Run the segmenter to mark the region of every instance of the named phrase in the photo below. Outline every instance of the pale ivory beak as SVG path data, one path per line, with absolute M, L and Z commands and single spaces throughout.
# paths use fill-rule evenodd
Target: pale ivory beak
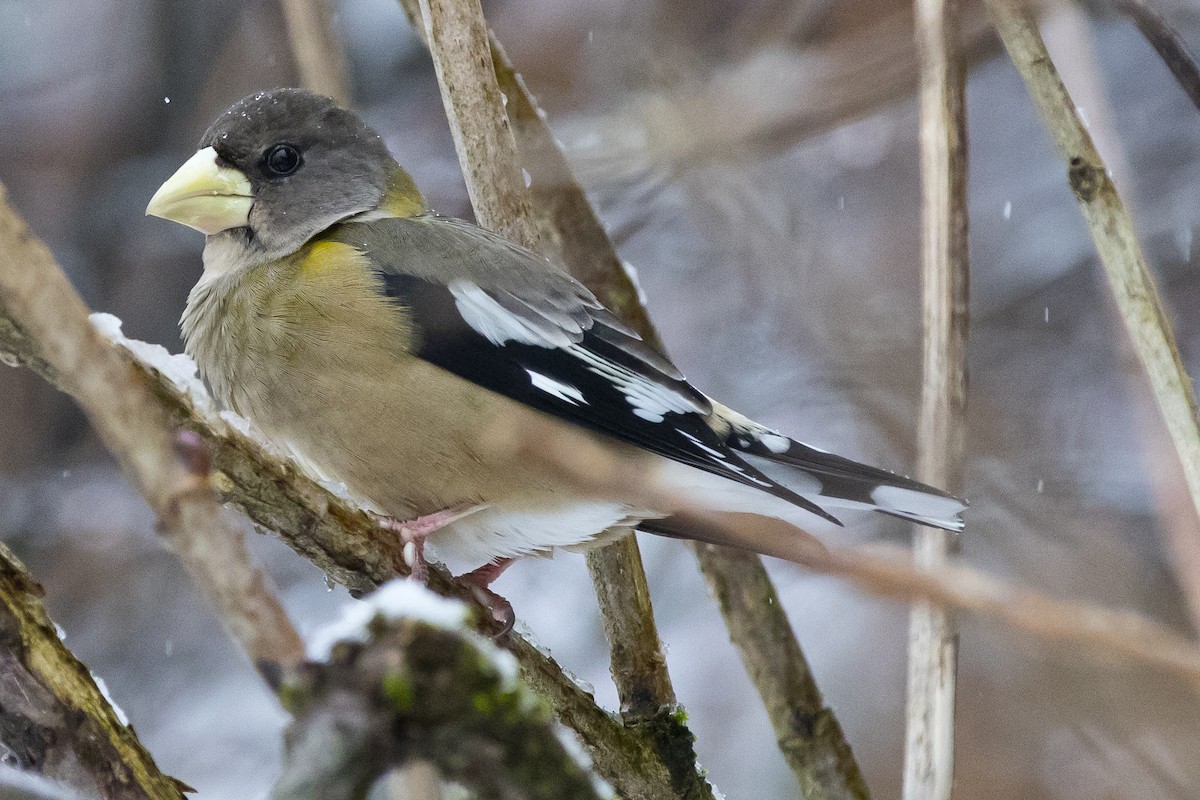
M 157 191 L 151 199 L 144 213 L 180 223 L 210 235 L 229 229 L 247 225 L 253 201 L 251 183 L 242 171 L 218 165 L 216 152 L 211 146 L 200 150 L 183 164 Z

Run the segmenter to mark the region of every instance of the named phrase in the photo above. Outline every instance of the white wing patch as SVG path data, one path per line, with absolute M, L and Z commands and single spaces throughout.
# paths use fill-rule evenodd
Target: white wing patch
M 526 372 L 529 374 L 534 387 L 573 405 L 588 405 L 587 401 L 580 390 L 576 387 L 559 381 L 531 369 L 526 368 Z
M 610 382 L 623 394 L 630 405 L 634 415 L 653 423 L 663 422 L 665 413 L 707 413 L 707 409 L 702 407 L 690 398 L 663 384 L 652 381 L 628 368 L 602 357 L 578 345 L 573 345 L 565 348 L 573 355 L 586 363 L 589 370 Z
M 460 279 L 447 283 L 459 313 L 468 325 L 494 345 L 501 346 L 509 342 L 563 350 L 583 362 L 588 370 L 606 380 L 621 392 L 629 404 L 634 415 L 652 423 L 662 423 L 667 413 L 698 413 L 706 416 L 709 409 L 686 395 L 577 344 L 583 329 L 575 323 L 563 328 L 562 322 L 523 316 L 506 308 L 486 291 L 469 281 Z M 536 388 L 576 405 L 587 402 L 578 388 L 541 373 L 527 369 Z
M 758 433 L 757 438 L 765 447 L 774 453 L 781 454 L 787 452 L 790 447 L 790 441 L 787 437 L 780 434 L 770 433 Z
M 879 508 L 900 513 L 915 521 L 957 531 L 962 531 L 965 523 L 957 516 L 966 509 L 965 505 L 959 500 L 917 491 L 905 487 L 882 485 L 875 488 L 871 493 L 871 499 Z
M 454 297 L 457 309 L 467 323 L 494 345 L 501 346 L 510 341 L 549 348 L 566 348 L 573 343 L 572 334 L 576 336 L 583 331 L 579 328 L 569 331 L 544 319 L 540 325 L 537 320 L 523 317 L 506 309 L 483 289 L 469 281 L 458 279 L 448 282 L 448 288 Z

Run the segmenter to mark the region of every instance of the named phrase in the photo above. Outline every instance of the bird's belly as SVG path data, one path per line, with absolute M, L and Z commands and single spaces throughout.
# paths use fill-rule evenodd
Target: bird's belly
M 476 386 L 438 368 L 416 360 L 387 363 L 352 363 L 314 373 L 261 374 L 255 384 L 263 390 L 252 400 L 243 397 L 239 404 L 267 435 L 287 444 L 318 477 L 343 482 L 349 490 L 390 516 L 402 520 L 461 505 L 488 507 L 432 534 L 428 542 L 438 556 L 458 559 L 464 566 L 588 543 L 613 526 L 628 526 L 645 517 L 618 501 L 584 500 L 551 473 L 526 464 L 520 457 L 505 457 L 487 444 L 500 425 L 519 430 L 547 424 L 541 413 Z

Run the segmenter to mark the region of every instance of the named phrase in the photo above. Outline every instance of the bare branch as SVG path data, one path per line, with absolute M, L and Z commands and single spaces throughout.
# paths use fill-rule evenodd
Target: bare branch
M 804 565 L 817 572 L 841 576 L 872 593 L 909 601 L 920 599 L 954 609 L 1000 620 L 1012 627 L 1061 644 L 1079 644 L 1092 648 L 1095 655 L 1118 655 L 1185 678 L 1200 690 L 1200 646 L 1169 628 L 1133 612 L 1112 610 L 1056 599 L 1004 583 L 981 572 L 963 566 L 917 567 L 899 550 L 884 546 L 857 548 L 831 547 L 823 553 L 811 552 Z
M 1115 7 L 1134 22 L 1139 31 L 1155 49 L 1191 101 L 1200 109 L 1200 67 L 1177 32 L 1170 27 L 1162 17 L 1142 0 L 1117 0 Z
M 5 753 L 15 767 L 36 772 L 76 790 L 83 796 L 119 800 L 182 800 L 185 786 L 160 771 L 150 756 L 98 687 L 89 670 L 63 644 L 40 599 L 43 590 L 7 548 L 0 543 L 0 675 L 0 727 L 4 732 Z M 7 782 L 0 782 L 0 796 L 10 797 Z
M 916 40 L 920 61 L 920 132 L 922 203 L 923 382 L 918 437 L 918 476 L 933 485 L 961 490 L 967 385 L 966 350 L 968 311 L 967 159 L 965 100 L 965 65 L 958 39 L 960 4 L 955 0 L 917 0 L 915 7 Z M 904 786 L 904 800 L 950 800 L 954 767 L 954 717 L 958 642 L 956 621 L 948 610 L 925 603 L 916 603 L 910 616 Z M 954 544 L 953 533 L 919 526 L 914 528 L 914 562 L 919 566 L 943 566 Z
M 776 591 L 757 554 L 697 543 L 694 547 L 710 589 L 719 606 L 734 643 L 769 715 L 780 751 L 798 779 L 804 800 L 868 800 L 870 793 L 833 710 L 826 705 L 783 610 Z
M 422 26 L 438 78 L 451 131 L 473 209 L 479 224 L 535 251 L 540 251 L 538 232 L 532 221 L 533 217 L 517 151 L 491 61 L 488 32 L 478 0 L 420 0 Z
M 331 10 L 327 0 L 280 0 L 301 84 L 306 88 L 333 98 L 343 105 L 348 105 L 350 100 L 350 82 L 345 49 L 333 25 Z
M 1010 56 L 1022 76 L 1059 153 L 1067 163 L 1069 183 L 1078 200 L 1135 351 L 1149 379 L 1150 385 L 1182 466 L 1193 508 L 1200 514 L 1200 427 L 1193 387 L 1180 358 L 1172 327 L 1138 242 L 1132 220 L 1047 51 L 1031 12 L 1022 4 L 1006 0 L 987 0 L 987 8 Z M 1194 624 L 1200 629 L 1200 539 L 1176 545 L 1183 557 L 1175 558 L 1176 575 L 1189 602 Z M 1179 530 L 1199 531 L 1194 526 L 1174 526 Z
M 628 723 L 649 720 L 662 715 L 664 707 L 676 706 L 676 698 L 666 665 L 666 661 L 654 620 L 646 578 L 636 538 L 627 536 L 593 554 L 589 553 L 588 565 L 595 588 L 605 633 L 611 649 L 610 667 L 618 693 L 622 715 Z M 636 565 L 630 574 L 620 568 L 627 563 Z

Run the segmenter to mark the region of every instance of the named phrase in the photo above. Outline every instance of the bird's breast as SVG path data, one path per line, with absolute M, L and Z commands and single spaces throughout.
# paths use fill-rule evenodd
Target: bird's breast
M 499 423 L 518 426 L 540 420 L 540 413 L 479 387 L 409 354 L 410 332 L 401 309 L 377 290 L 369 270 L 345 258 L 315 262 L 300 258 L 202 281 L 191 293 L 183 324 L 187 347 L 220 402 L 249 419 L 268 436 L 296 450 L 308 464 L 400 519 L 464 503 L 493 503 L 509 509 L 553 509 L 562 492 L 545 473 L 500 459 L 484 444 Z

